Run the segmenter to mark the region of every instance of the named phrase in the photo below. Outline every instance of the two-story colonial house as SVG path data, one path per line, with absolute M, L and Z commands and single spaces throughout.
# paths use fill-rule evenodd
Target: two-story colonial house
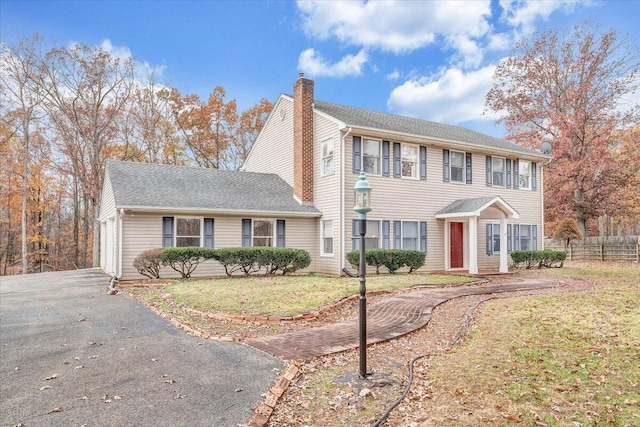
M 425 270 L 463 270 L 475 275 L 481 269 L 507 271 L 508 253 L 514 249 L 538 249 L 543 245 L 543 166 L 550 156 L 464 128 L 314 100 L 314 82 L 301 74 L 294 86 L 293 96 L 282 94 L 276 102 L 241 171 L 218 171 L 195 168 L 108 161 L 101 213 L 101 266 L 108 272 L 132 278 L 138 275 L 131 265 L 134 257 L 143 250 L 163 246 L 195 245 L 217 247 L 264 245 L 295 247 L 308 250 L 313 258 L 309 271 L 339 275 L 347 264 L 346 253 L 360 245 L 357 215 L 353 210 L 353 189 L 361 169 L 372 187 L 372 210 L 367 217 L 365 247 L 414 249 L 426 252 Z M 199 275 L 222 274 L 221 268 L 212 262 L 196 271 Z

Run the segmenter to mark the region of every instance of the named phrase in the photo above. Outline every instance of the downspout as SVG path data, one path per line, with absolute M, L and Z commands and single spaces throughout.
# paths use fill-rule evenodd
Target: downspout
M 122 230 L 123 218 L 125 214 L 124 209 L 120 208 L 118 212 L 118 220 L 117 224 L 118 230 L 118 243 L 117 252 L 116 267 L 115 272 L 118 279 L 122 277 L 122 235 Z
M 340 158 L 340 231 L 341 236 L 340 243 L 340 272 L 342 272 L 346 266 L 346 251 L 345 242 L 346 238 L 345 231 L 345 204 L 344 200 L 345 194 L 345 165 L 346 139 L 352 131 L 352 127 L 349 127 L 344 135 L 343 134 L 342 140 Z
M 551 163 L 552 159 L 550 159 L 545 163 L 541 163 L 540 172 L 540 177 L 541 183 L 540 181 L 541 201 L 541 243 L 542 241 L 541 247 L 543 251 L 545 248 L 545 233 L 544 210 L 544 168 Z

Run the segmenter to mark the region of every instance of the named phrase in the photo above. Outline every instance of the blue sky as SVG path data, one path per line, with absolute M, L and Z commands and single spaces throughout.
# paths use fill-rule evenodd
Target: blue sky
M 491 87 L 494 64 L 509 53 L 515 41 L 535 30 L 569 28 L 586 20 L 601 24 L 603 29 L 613 28 L 636 44 L 640 44 L 640 1 L 520 1 L 372 1 L 368 2 L 312 1 L 30 1 L 1 0 L 0 5 L 0 40 L 8 45 L 37 31 L 49 42 L 59 46 L 77 42 L 89 45 L 101 45 L 119 55 L 132 55 L 137 61 L 159 68 L 160 80 L 184 93 L 195 93 L 205 100 L 216 85 L 225 88 L 228 99 L 236 99 L 240 110 L 247 109 L 264 97 L 274 102 L 280 93 L 290 93 L 299 71 L 315 81 L 316 99 L 464 126 L 499 137 L 503 136 L 503 129 L 494 125 L 492 117 L 483 116 L 484 96 Z

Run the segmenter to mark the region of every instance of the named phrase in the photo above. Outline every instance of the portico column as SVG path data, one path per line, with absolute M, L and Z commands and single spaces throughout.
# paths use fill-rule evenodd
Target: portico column
M 477 246 L 477 216 L 473 216 L 469 218 L 469 230 L 468 234 L 469 250 L 469 274 L 478 274 Z
M 502 217 L 500 220 L 500 261 L 499 272 L 504 273 L 508 272 L 508 265 L 507 242 L 507 225 L 506 218 Z

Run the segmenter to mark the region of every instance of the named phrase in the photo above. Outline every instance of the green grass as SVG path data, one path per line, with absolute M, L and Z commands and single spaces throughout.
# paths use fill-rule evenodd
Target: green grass
M 147 291 L 143 297 L 152 300 L 161 300 L 161 294 L 171 294 L 174 302 L 182 306 L 209 312 L 255 316 L 287 316 L 308 313 L 346 297 L 358 293 L 359 279 L 332 277 L 317 275 L 295 275 L 293 276 L 258 276 L 222 278 L 192 281 L 173 281 L 161 290 L 156 289 Z M 468 282 L 475 279 L 460 276 L 425 274 L 396 274 L 390 275 L 371 276 L 366 279 L 367 291 L 404 289 L 414 285 L 437 285 Z

